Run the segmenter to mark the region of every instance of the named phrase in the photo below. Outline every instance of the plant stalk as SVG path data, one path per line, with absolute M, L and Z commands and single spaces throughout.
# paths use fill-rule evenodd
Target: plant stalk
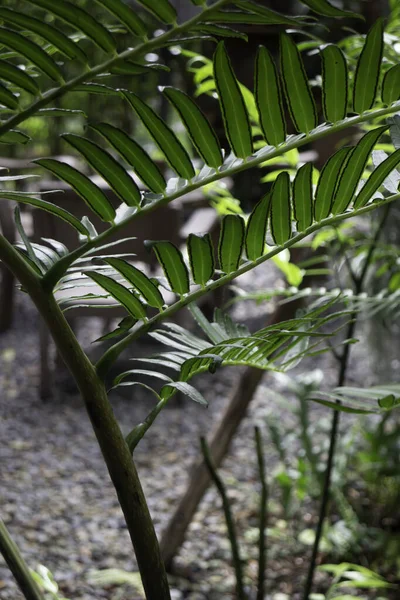
M 11 537 L 2 519 L 0 519 L 0 551 L 3 557 L 14 577 L 26 600 L 45 600 L 44 596 L 32 576 L 27 565 L 22 556 L 17 546 Z
M 119 500 L 135 552 L 147 600 L 170 600 L 169 586 L 154 527 L 136 468 L 129 450 L 109 402 L 104 384 L 98 376 L 94 367 L 81 347 L 52 294 L 44 292 L 40 279 L 19 254 L 4 238 L 0 235 L 0 258 L 14 273 L 33 300 L 46 323 L 61 355 L 74 378 L 78 386 Z
M 257 456 L 259 476 L 261 484 L 260 507 L 259 526 L 259 544 L 258 567 L 257 592 L 256 600 L 264 600 L 265 594 L 265 587 L 266 579 L 265 574 L 267 563 L 266 534 L 266 529 L 268 522 L 268 492 L 267 481 L 265 473 L 265 463 L 263 450 L 261 433 L 259 428 L 255 426 L 255 437 Z
M 203 436 L 200 439 L 203 458 L 211 477 L 215 484 L 221 498 L 232 552 L 232 560 L 236 578 L 236 588 L 238 600 L 248 600 L 244 590 L 243 579 L 243 573 L 234 523 L 229 500 L 227 496 L 224 484 L 217 471 L 211 457 L 207 442 Z

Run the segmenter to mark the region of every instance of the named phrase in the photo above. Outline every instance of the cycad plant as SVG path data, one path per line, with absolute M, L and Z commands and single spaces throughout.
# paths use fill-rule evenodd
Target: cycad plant
M 35 161 L 44 169 L 73 188 L 86 204 L 88 216 L 80 219 L 42 196 L 8 190 L 7 183 L 14 175 L 1 176 L 1 198 L 39 208 L 68 223 L 80 234 L 81 245 L 71 252 L 54 239 L 42 245 L 29 242 L 16 209 L 16 224 L 23 242 L 14 248 L 0 235 L 0 257 L 36 305 L 79 388 L 121 505 L 132 541 L 147 598 L 154 600 L 168 599 L 170 595 L 156 536 L 131 452 L 176 389 L 203 403 L 205 399 L 187 382 L 196 373 L 227 365 L 250 365 L 264 369 L 287 369 L 316 347 L 321 338 L 320 327 L 336 315 L 323 312 L 327 304 L 319 303 L 295 320 L 250 334 L 219 311 L 214 322 L 208 322 L 195 304 L 202 296 L 228 283 L 324 227 L 374 210 L 400 198 L 399 193 L 382 196 L 381 187 L 400 161 L 400 150 L 393 151 L 364 179 L 370 154 L 388 128 L 384 119 L 400 110 L 400 65 L 381 60 L 384 49 L 384 21 L 377 21 L 366 37 L 354 71 L 349 72 L 345 55 L 334 43 L 320 47 L 323 114 L 319 116 L 301 55 L 289 30 L 310 27 L 320 15 L 331 18 L 358 17 L 323 0 L 303 0 L 303 16 L 284 16 L 250 0 L 219 1 L 191 0 L 197 11 L 190 20 L 178 24 L 176 12 L 170 0 L 139 0 L 132 6 L 122 0 L 95 0 L 103 12 L 95 19 L 88 10 L 68 0 L 26 0 L 27 11 L 0 7 L 0 79 L 0 143 L 28 145 L 30 138 L 19 128 L 31 116 L 76 116 L 56 104 L 62 97 L 75 91 L 105 95 L 111 104 L 122 99 L 158 147 L 174 174 L 167 182 L 156 163 L 134 138 L 106 121 L 91 124 L 90 139 L 67 131 L 62 138 L 105 180 L 121 202 L 116 210 L 99 186 L 76 168 L 50 157 Z M 188 235 L 186 256 L 166 238 L 150 243 L 165 276 L 150 279 L 144 272 L 115 254 L 111 239 L 129 223 L 139 223 L 142 217 L 188 193 L 272 160 L 332 134 L 369 123 L 369 130 L 356 144 L 334 152 L 321 171 L 316 188 L 312 183 L 312 164 L 299 168 L 292 182 L 287 172 L 280 173 L 268 194 L 261 198 L 248 218 L 229 214 L 222 219 L 218 249 L 209 236 Z M 177 135 L 140 96 L 130 90 L 113 87 L 113 76 L 122 74 L 134 77 L 155 68 L 148 58 L 151 52 L 203 38 L 217 42 L 213 60 L 213 75 L 230 151 L 225 153 L 209 122 L 193 99 L 178 89 L 168 87 L 161 92 L 178 115 L 199 159 L 195 164 Z M 174 378 L 152 370 L 146 372 L 164 378 L 154 411 L 124 439 L 112 409 L 104 381 L 112 365 L 132 341 L 147 333 L 170 342 L 176 350 L 153 359 L 153 368 L 172 367 Z M 92 363 L 78 342 L 54 293 L 78 279 L 90 295 L 96 285 L 126 309 L 127 316 L 111 337 L 116 338 L 97 363 Z M 241 36 L 234 24 L 267 25 L 281 30 L 279 65 L 264 46 L 259 49 L 255 66 L 255 112 L 250 116 L 222 38 Z M 27 599 L 42 597 L 5 532 L 0 544 Z M 207 336 L 198 338 L 166 320 L 187 305 Z M 92 212 L 106 224 L 106 230 L 98 235 L 90 220 Z M 174 293 L 177 300 L 166 307 L 162 292 L 164 287 Z M 286 106 L 296 133 L 287 136 Z M 148 191 L 141 191 L 127 170 L 133 170 Z M 254 147 L 253 122 L 258 126 L 257 151 Z M 126 373 L 116 379 L 115 386 L 128 377 Z M 102 248 L 101 261 L 92 254 Z M 162 333 L 153 329 L 163 323 Z

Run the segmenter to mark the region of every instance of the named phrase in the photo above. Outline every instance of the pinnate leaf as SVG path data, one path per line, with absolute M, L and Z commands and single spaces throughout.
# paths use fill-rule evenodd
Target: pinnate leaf
M 108 153 L 93 142 L 83 137 L 73 134 L 63 134 L 63 138 L 83 156 L 94 170 L 98 172 L 100 176 L 104 178 L 113 190 L 122 201 L 129 206 L 139 206 L 141 198 L 140 190 L 134 181 L 120 164 Z
M 290 36 L 286 34 L 281 34 L 280 43 L 281 69 L 284 89 L 288 105 L 292 120 L 298 132 L 303 133 L 308 133 L 317 126 L 317 113 L 315 104 L 308 81 L 307 76 L 301 56 L 296 44 Z
M 151 246 L 154 250 L 166 277 L 173 292 L 182 295 L 189 292 L 189 274 L 181 253 L 175 245 L 168 241 L 160 241 L 156 242 L 151 242 Z
M 250 124 L 248 115 L 242 93 L 232 68 L 224 43 L 220 41 L 214 55 L 214 76 L 226 132 L 229 143 L 235 155 L 240 158 L 246 158 L 250 156 L 253 150 Z
M 255 260 L 264 254 L 266 233 L 271 201 L 271 195 L 268 193 L 256 204 L 247 222 L 245 241 L 246 254 L 249 260 L 253 261 Z
M 146 319 L 146 312 L 144 307 L 135 295 L 131 293 L 128 289 L 110 277 L 97 272 L 88 272 L 88 276 L 96 282 L 101 287 L 126 308 L 129 313 L 135 318 L 140 319 Z
M 128 282 L 132 284 L 150 306 L 161 309 L 164 304 L 164 300 L 157 286 L 141 271 L 138 268 L 124 260 L 119 258 L 109 258 L 105 261 L 122 275 Z
M 354 83 L 353 96 L 353 107 L 355 112 L 360 114 L 369 109 L 373 106 L 378 85 L 380 72 L 383 49 L 383 31 L 384 33 L 383 19 L 379 18 L 371 28 L 367 35 L 365 42 L 357 63 Z
M 293 199 L 294 215 L 297 222 L 297 231 L 300 232 L 311 226 L 313 219 L 313 200 L 312 177 L 312 173 L 313 167 L 312 163 L 306 163 L 298 170 L 293 183 Z
M 194 168 L 188 155 L 185 149 L 175 134 L 157 114 L 146 103 L 133 93 L 125 90 L 121 90 L 123 95 L 133 108 L 160 149 L 164 154 L 167 161 L 180 177 L 190 180 L 195 174 Z
M 339 182 L 335 191 L 332 209 L 332 214 L 338 214 L 344 212 L 352 200 L 373 148 L 382 134 L 387 129 L 386 125 L 372 130 L 362 137 L 355 147 L 351 151 L 340 177 Z
M 325 119 L 333 123 L 345 118 L 347 110 L 348 82 L 348 71 L 345 56 L 338 46 L 330 44 L 323 48 L 321 52 L 322 62 L 322 96 Z
M 236 270 L 239 266 L 244 244 L 244 234 L 245 232 L 244 221 L 242 217 L 238 215 L 226 215 L 222 221 L 221 228 L 218 251 L 220 267 L 222 271 L 228 274 Z
M 60 2 L 54 2 L 54 0 L 27 0 L 31 3 L 55 15 L 73 27 L 82 32 L 99 46 L 103 50 L 108 53 L 114 54 L 116 50 L 115 40 L 107 29 L 85 10 L 67 0 Z
M 101 123 L 99 124 L 90 126 L 96 131 L 100 133 L 113 147 L 128 164 L 132 166 L 138 176 L 149 189 L 155 193 L 163 193 L 166 187 L 166 182 L 160 170 L 147 153 L 136 141 L 131 138 L 122 130 L 107 123 Z
M 47 53 L 43 51 L 41 47 L 27 38 L 12 30 L 0 27 L 0 43 L 20 54 L 26 58 L 54 81 L 58 83 L 63 83 L 64 80 L 61 72 L 59 68 L 52 58 Z
M 222 154 L 219 142 L 215 132 L 211 126 L 208 120 L 193 100 L 185 93 L 175 88 L 167 87 L 163 89 L 163 93 L 178 112 L 183 122 L 194 145 L 206 164 L 216 169 L 222 165 L 223 161 Z
M 274 240 L 277 245 L 283 245 L 291 236 L 291 222 L 290 199 L 290 180 L 288 172 L 281 172 L 278 176 L 273 185 L 271 196 L 271 232 Z
M 189 234 L 187 245 L 190 264 L 194 282 L 198 285 L 203 286 L 211 279 L 214 273 L 214 251 L 210 234 L 208 233 L 204 235 Z
M 74 168 L 59 161 L 52 159 L 39 159 L 34 161 L 38 164 L 51 172 L 72 187 L 83 199 L 90 208 L 94 212 L 104 221 L 112 222 L 115 217 L 115 211 L 105 194 L 87 177 Z
M 255 99 L 259 116 L 261 129 L 268 144 L 276 146 L 285 141 L 286 135 L 286 126 L 281 94 L 279 78 L 275 64 L 269 52 L 265 47 L 261 46 L 258 51 L 256 59 L 255 72 Z

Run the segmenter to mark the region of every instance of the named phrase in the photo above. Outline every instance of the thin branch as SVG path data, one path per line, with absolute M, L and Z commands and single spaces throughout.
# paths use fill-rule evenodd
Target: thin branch
M 259 477 L 261 485 L 259 527 L 259 546 L 258 565 L 257 600 L 264 600 L 265 594 L 265 575 L 267 564 L 266 533 L 266 529 L 268 524 L 268 490 L 267 481 L 265 473 L 265 463 L 263 450 L 261 433 L 258 427 L 255 427 L 255 438 L 257 454 Z
M 166 405 L 169 400 L 171 396 L 164 398 L 160 398 L 158 403 L 156 405 L 150 412 L 144 420 L 140 423 L 127 435 L 125 439 L 131 453 L 133 453 L 137 445 L 143 437 L 147 431 L 153 423 L 158 415 Z
M 221 498 L 230 542 L 231 546 L 233 566 L 235 571 L 237 596 L 238 600 L 248 600 L 244 590 L 242 567 L 237 540 L 230 504 L 225 489 L 224 485 L 213 463 L 207 443 L 204 437 L 200 438 L 202 452 L 204 460 L 210 475 L 216 486 Z
M 12 539 L 2 519 L 0 519 L 0 551 L 3 557 L 14 577 L 26 600 L 45 600 L 44 596 L 32 576 L 28 567 L 15 543 Z
M 127 348 L 132 342 L 142 335 L 150 330 L 156 324 L 168 318 L 185 306 L 196 301 L 205 294 L 214 290 L 230 282 L 236 278 L 280 253 L 283 250 L 291 247 L 311 234 L 326 226 L 372 211 L 380 206 L 384 206 L 396 200 L 400 199 L 400 193 L 390 197 L 379 203 L 370 204 L 363 208 L 325 219 L 323 221 L 314 224 L 303 232 L 298 234 L 290 239 L 282 245 L 275 248 L 266 254 L 254 261 L 245 263 L 237 270 L 218 279 L 213 281 L 204 287 L 196 291 L 189 293 L 160 313 L 157 314 L 145 323 L 138 323 L 130 334 L 109 348 L 99 360 L 96 366 L 99 375 L 104 378 L 112 365 L 123 350 Z
M 312 590 L 317 558 L 328 507 L 337 438 L 340 419 L 340 414 L 339 410 L 333 410 L 329 442 L 329 449 L 320 508 L 315 538 L 302 600 L 309 600 L 309 596 Z M 361 273 L 355 284 L 355 294 L 359 295 L 363 289 L 372 257 L 384 225 L 389 213 L 390 205 L 386 205 L 383 216 L 376 229 L 374 237 L 371 244 Z M 337 385 L 339 387 L 344 385 L 346 377 L 350 354 L 351 345 L 346 343 L 340 358 L 340 367 Z M 354 312 L 352 320 L 348 324 L 346 339 L 350 339 L 353 337 L 357 321 L 357 312 Z

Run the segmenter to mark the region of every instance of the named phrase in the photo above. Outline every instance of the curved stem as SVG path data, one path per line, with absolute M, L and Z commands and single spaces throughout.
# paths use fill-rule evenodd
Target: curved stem
M 45 600 L 44 597 L 37 584 L 30 573 L 29 568 L 25 562 L 17 546 L 11 537 L 2 519 L 0 519 L 0 551 L 3 556 L 5 561 L 13 575 L 26 600 Z
M 74 378 L 78 386 L 120 503 L 135 552 L 147 600 L 170 600 L 169 586 L 154 527 L 136 468 L 129 450 L 109 402 L 104 384 L 98 376 L 94 367 L 81 347 L 52 294 L 47 293 L 43 290 L 40 279 L 13 247 L 0 235 L 0 259 L 12 270 L 34 302 L 47 325 L 61 355 Z

